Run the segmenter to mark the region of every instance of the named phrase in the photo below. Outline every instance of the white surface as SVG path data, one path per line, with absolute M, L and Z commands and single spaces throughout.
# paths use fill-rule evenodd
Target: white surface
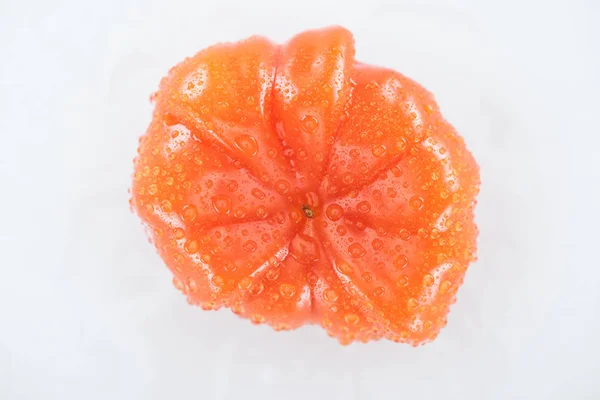
M 206 1 L 54 1 L 24 2 L 1 0 L 0 5 L 0 205 L 3 215 L 0 225 L 0 399 L 304 399 L 308 397 L 322 399 L 600 399 L 600 255 L 598 251 L 600 186 L 598 109 L 600 57 L 599 2 L 570 0 L 450 1 L 365 1 L 338 9 L 330 2 Z M 146 241 L 138 220 L 128 211 L 127 192 L 138 136 L 144 132 L 152 110 L 147 98 L 171 65 L 213 42 L 241 39 L 256 32 L 281 42 L 302 29 L 340 23 L 355 32 L 358 59 L 391 67 L 416 79 L 435 93 L 446 117 L 462 132 L 480 164 L 483 182 L 476 218 L 481 229 L 479 262 L 470 268 L 445 330 L 433 344 L 417 348 L 385 342 L 341 347 L 315 326 L 288 333 L 275 333 L 266 327 L 256 327 L 224 310 L 214 313 L 191 308 L 171 284 L 170 274 Z

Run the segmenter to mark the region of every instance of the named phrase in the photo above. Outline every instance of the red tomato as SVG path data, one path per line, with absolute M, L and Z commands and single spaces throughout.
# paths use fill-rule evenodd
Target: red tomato
M 353 36 L 345 29 L 336 27 L 301 33 L 281 47 L 257 36 L 238 43 L 215 45 L 176 65 L 160 83 L 152 122 L 141 140 L 135 164 L 132 205 L 149 229 L 152 242 L 174 275 L 175 286 L 187 295 L 189 302 L 210 310 L 225 307 L 255 323 L 266 323 L 278 330 L 316 323 L 343 343 L 383 338 L 416 344 L 432 340 L 446 323 L 446 315 L 469 264 L 475 259 L 477 229 L 472 216 L 479 185 L 478 167 L 463 140 L 441 115 L 432 95 L 418 84 L 395 71 L 355 62 Z

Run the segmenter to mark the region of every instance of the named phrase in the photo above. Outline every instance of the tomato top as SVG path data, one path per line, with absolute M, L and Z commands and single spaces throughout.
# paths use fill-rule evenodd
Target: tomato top
M 280 47 L 261 37 L 210 47 L 176 65 L 162 81 L 154 99 L 156 104 L 151 124 L 140 140 L 132 191 L 132 205 L 147 226 L 157 250 L 175 276 L 174 285 L 187 295 L 189 302 L 210 310 L 224 306 L 256 323 L 268 323 L 276 329 L 291 329 L 307 323 L 317 323 L 343 343 L 384 338 L 416 344 L 432 340 L 446 323 L 446 315 L 469 263 L 475 259 L 477 229 L 473 221 L 473 209 L 479 186 L 478 168 L 462 139 L 442 117 L 432 95 L 415 82 L 394 71 L 355 62 L 353 36 L 341 27 L 301 33 Z

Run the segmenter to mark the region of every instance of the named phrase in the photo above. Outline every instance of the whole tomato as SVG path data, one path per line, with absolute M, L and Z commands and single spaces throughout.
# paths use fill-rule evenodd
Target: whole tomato
M 258 36 L 233 44 L 220 44 L 204 50 L 173 67 L 154 96 L 155 108 L 151 124 L 140 140 L 132 190 L 131 205 L 149 229 L 151 240 L 174 275 L 174 284 L 193 303 L 207 310 L 225 307 L 255 323 L 267 323 L 277 330 L 292 329 L 305 324 L 319 324 L 342 343 L 386 338 L 415 345 L 435 338 L 446 322 L 446 315 L 470 262 L 475 259 L 477 229 L 472 214 L 479 187 L 478 167 L 463 140 L 441 115 L 432 95 L 419 85 L 396 71 L 355 62 L 353 35 L 341 27 L 303 32 L 280 46 Z

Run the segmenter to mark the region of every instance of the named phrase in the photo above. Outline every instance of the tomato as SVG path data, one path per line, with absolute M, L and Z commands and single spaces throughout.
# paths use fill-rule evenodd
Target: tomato
M 431 93 L 396 71 L 355 62 L 353 35 L 341 27 L 303 32 L 281 47 L 259 36 L 232 44 L 220 44 L 204 50 L 173 67 L 154 96 L 155 108 L 151 124 L 140 140 L 132 188 L 131 205 L 149 229 L 150 239 L 174 275 L 174 285 L 186 295 L 189 302 L 208 310 L 226 307 L 255 323 L 267 323 L 277 330 L 293 329 L 305 324 L 319 324 L 342 344 L 384 338 L 415 345 L 432 340 L 446 323 L 446 315 L 469 264 L 475 259 L 477 230 L 473 212 L 479 185 L 478 165 L 453 127 L 443 119 Z

